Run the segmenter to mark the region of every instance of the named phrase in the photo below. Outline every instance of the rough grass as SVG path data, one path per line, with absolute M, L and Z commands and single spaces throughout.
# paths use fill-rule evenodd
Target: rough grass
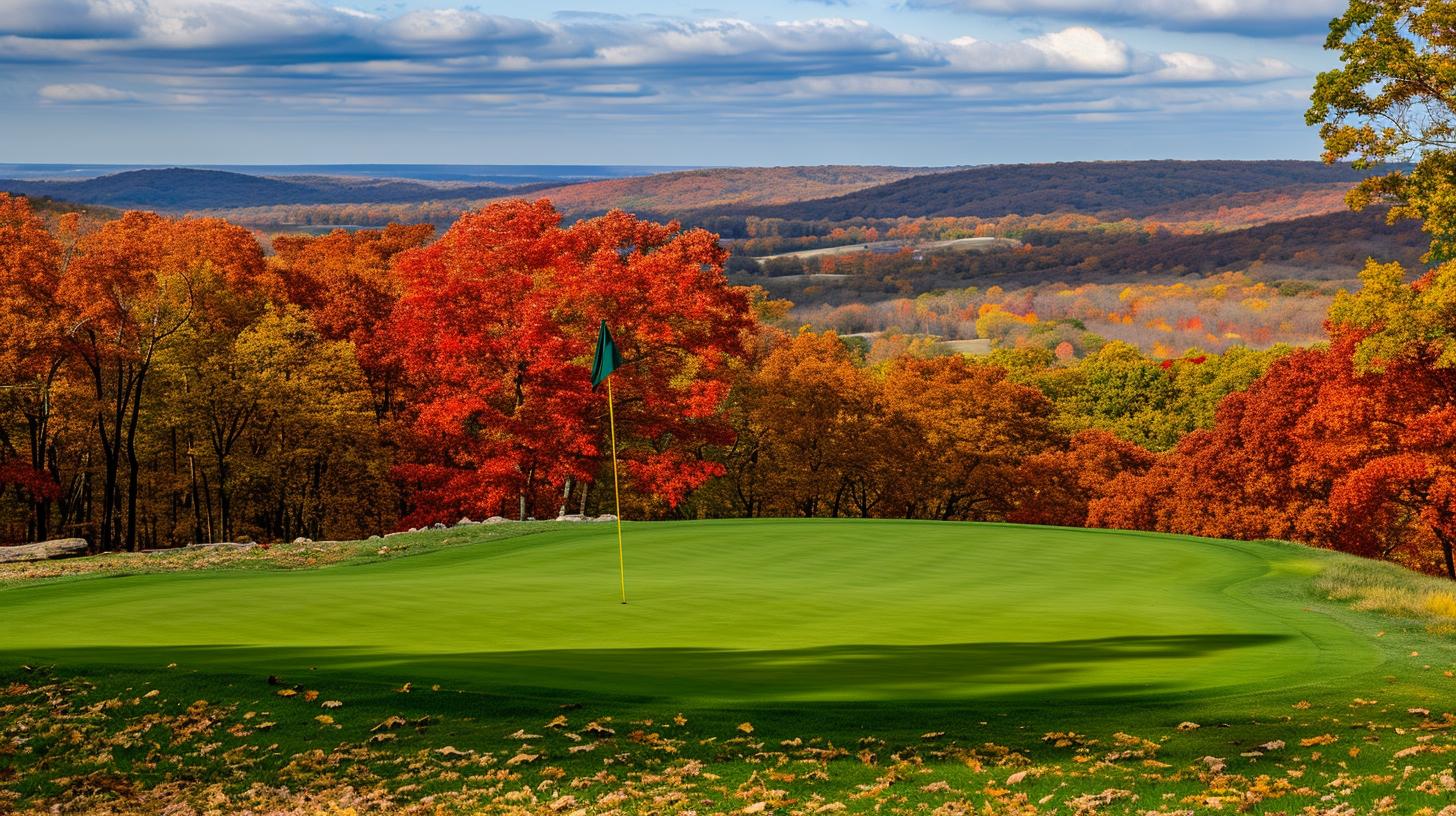
M 1433 634 L 1456 634 L 1456 582 L 1415 573 L 1394 565 L 1352 558 L 1331 559 L 1316 578 L 1313 587 L 1330 599 L 1348 602 L 1357 610 L 1377 612 L 1422 621 Z

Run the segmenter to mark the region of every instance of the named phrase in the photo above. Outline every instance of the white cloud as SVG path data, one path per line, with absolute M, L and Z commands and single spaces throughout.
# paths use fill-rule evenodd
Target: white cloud
M 51 84 L 41 87 L 38 92 L 42 99 L 51 102 L 82 103 L 102 103 L 135 101 L 138 97 L 132 93 L 94 83 L 71 83 L 67 84 Z
M 906 0 L 911 8 L 934 8 L 1006 16 L 1047 16 L 1105 22 L 1123 22 L 1176 30 L 1201 31 L 1222 31 L 1257 36 L 1321 33 L 1329 20 L 1343 11 L 1347 0 Z

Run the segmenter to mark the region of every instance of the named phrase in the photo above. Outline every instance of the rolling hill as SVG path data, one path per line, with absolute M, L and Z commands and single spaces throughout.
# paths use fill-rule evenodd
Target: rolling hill
M 1173 207 L 1196 208 L 1222 196 L 1241 193 L 1281 194 L 1297 188 L 1334 185 L 1347 187 L 1362 175 L 1346 166 L 1332 166 L 1306 161 L 1121 161 L 986 166 L 907 178 L 831 198 L 755 208 L 721 208 L 720 214 L 751 214 L 768 218 L 840 221 L 861 218 L 992 216 L 1072 212 L 1142 217 Z
M 939 169 L 874 166 L 795 166 L 787 167 L 702 169 L 592 182 L 542 189 L 533 195 L 551 199 L 559 209 L 572 214 L 593 214 L 616 208 L 640 212 L 675 214 L 717 208 L 771 206 L 828 198 L 880 187 L 891 182 L 945 172 Z

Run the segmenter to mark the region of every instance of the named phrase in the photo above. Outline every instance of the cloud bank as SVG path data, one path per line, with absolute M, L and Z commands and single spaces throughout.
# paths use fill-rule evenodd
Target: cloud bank
M 1232 59 L 1217 54 L 1139 49 L 1087 23 L 1071 22 L 1016 39 L 926 38 L 840 15 L 783 20 L 565 14 L 542 20 L 489 14 L 465 7 L 374 14 L 308 0 L 8 0 L 0 17 L 0 67 L 0 87 L 41 111 L 81 105 L 99 111 L 130 106 L 219 111 L 236 118 L 240 128 L 267 115 L 483 117 L 499 122 L 599 121 L 673 122 L 706 117 L 724 120 L 879 121 L 913 116 L 934 126 L 1013 115 L 1100 122 L 1227 104 L 1236 109 L 1291 109 L 1289 97 L 1273 87 L 1303 73 L 1280 58 Z M 1141 14 L 1202 25 L 1275 4 L 1250 0 L 1140 0 L 1118 4 L 1079 0 L 911 0 L 921 5 L 953 5 L 966 10 L 1010 14 L 1037 7 L 1089 17 Z M 1322 5 L 1309 0 L 1286 0 L 1277 13 L 1296 17 Z

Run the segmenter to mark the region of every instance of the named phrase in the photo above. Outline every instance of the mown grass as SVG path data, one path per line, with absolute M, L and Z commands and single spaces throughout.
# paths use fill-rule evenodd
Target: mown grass
M 629 608 L 615 603 L 615 546 L 609 529 L 576 527 L 501 541 L 502 530 L 471 528 L 392 540 L 418 557 L 368 556 L 316 570 L 211 570 L 182 574 L 51 579 L 0 588 L 8 626 L 0 635 L 0 811 L 102 813 L 416 813 L 605 814 L 690 813 L 1119 814 L 1436 814 L 1456 801 L 1456 648 L 1422 619 L 1357 608 L 1338 586 L 1416 586 L 1434 593 L 1440 586 L 1386 566 L 1294 546 L 998 525 L 765 521 L 633 526 L 628 530 Z

